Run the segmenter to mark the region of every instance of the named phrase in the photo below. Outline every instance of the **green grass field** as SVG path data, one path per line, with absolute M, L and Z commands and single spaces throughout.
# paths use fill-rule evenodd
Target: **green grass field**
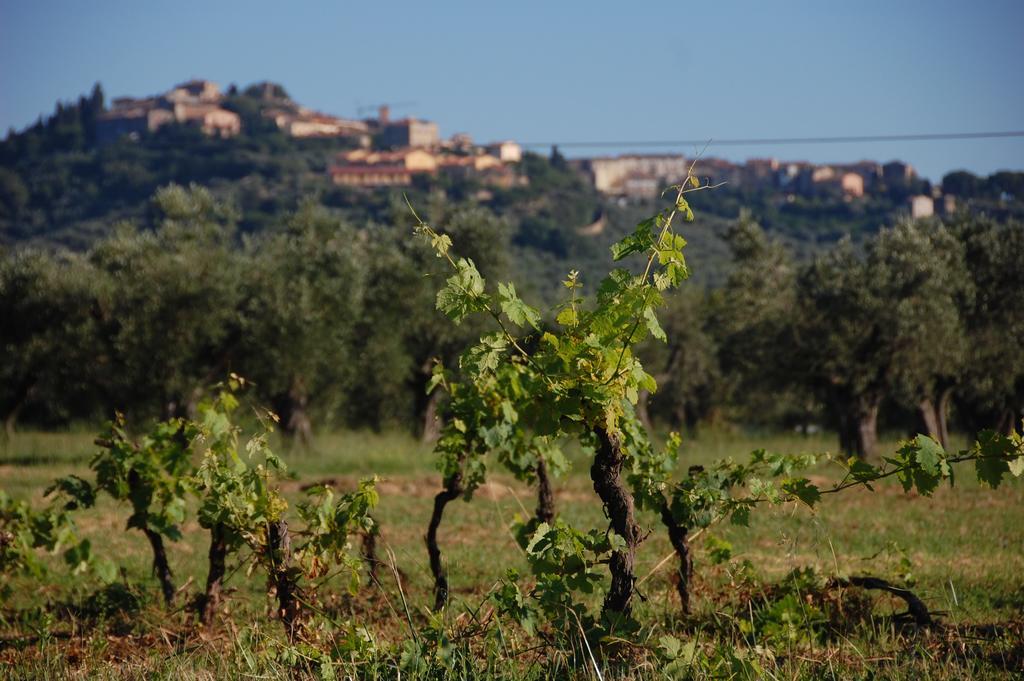
M 471 503 L 450 503 L 440 535 L 455 600 L 446 614 L 453 650 L 466 658 L 430 675 L 434 679 L 492 675 L 507 678 L 595 678 L 594 661 L 605 678 L 662 678 L 673 673 L 652 650 L 666 633 L 692 642 L 712 660 L 726 651 L 757 663 L 757 675 L 772 678 L 1003 678 L 1024 672 L 1024 481 L 1013 479 L 996 490 L 980 487 L 966 468 L 953 486 L 927 498 L 905 493 L 896 482 L 828 497 L 813 511 L 794 505 L 755 511 L 749 528 L 721 524 L 695 540 L 695 617 L 681 622 L 673 586 L 669 544 L 656 517 L 641 515 L 641 524 L 651 531 L 639 553 L 641 641 L 651 642 L 628 651 L 628 662 L 590 659 L 582 652 L 549 650 L 508 623 L 506 631 L 472 636 L 473 624 L 488 613 L 487 594 L 510 566 L 528 575 L 527 565 L 509 528 L 514 517 L 535 507 L 534 491 L 508 476 L 494 472 Z M 225 614 L 212 630 L 197 629 L 189 612 L 162 609 L 145 538 L 124 526 L 128 511 L 105 499 L 94 509 L 80 512 L 75 520 L 96 551 L 117 561 L 126 584 L 139 586 L 142 604 L 126 613 L 97 605 L 98 581 L 68 574 L 56 557 L 44 583 L 22 577 L 12 578 L 13 595 L 0 609 L 0 678 L 262 678 L 332 672 L 288 664 L 276 623 L 269 618 L 263 576 L 232 572 Z M 348 432 L 320 436 L 312 452 L 283 452 L 293 478 L 283 486 L 290 501 L 301 497 L 300 485 L 330 478 L 347 490 L 363 477 L 379 475 L 380 504 L 374 514 L 382 526 L 381 554 L 390 563 L 353 598 L 335 584 L 323 640 L 329 642 L 347 621 L 366 626 L 381 653 L 370 662 L 340 662 L 333 673 L 370 678 L 414 677 L 398 667 L 401 644 L 428 619 L 432 583 L 423 538 L 434 495 L 441 488 L 429 447 L 403 435 Z M 758 641 L 759 630 L 741 635 L 743 619 L 753 620 L 776 584 L 795 568 L 809 568 L 826 577 L 868 574 L 896 581 L 909 577 L 913 590 L 945 624 L 939 631 L 913 632 L 897 627 L 889 616 L 903 608 L 903 602 L 873 591 L 850 601 L 870 604 L 873 615 L 824 636 L 798 636 Z M 19 433 L 0 450 L 0 487 L 14 497 L 41 503 L 44 487 L 57 476 L 86 473 L 93 446 L 91 432 Z M 789 453 L 833 451 L 833 437 L 707 432 L 684 444 L 680 464 L 706 463 L 721 457 L 745 457 L 754 447 Z M 587 463 L 576 453 L 571 473 L 555 481 L 557 512 L 576 525 L 601 528 L 605 523 L 590 484 Z M 168 546 L 183 604 L 205 581 L 208 535 L 190 518 L 182 541 Z M 749 667 L 687 667 L 681 676 L 751 676 Z M 706 545 L 709 534 L 732 545 L 732 559 L 713 566 Z M 823 466 L 811 476 L 827 482 L 837 469 Z

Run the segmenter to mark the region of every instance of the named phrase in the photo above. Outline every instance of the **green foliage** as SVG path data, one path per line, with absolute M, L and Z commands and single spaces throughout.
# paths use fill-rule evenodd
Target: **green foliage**
M 180 525 L 184 522 L 192 470 L 189 447 L 194 433 L 189 423 L 178 418 L 159 423 L 147 434 L 137 441 L 129 437 L 124 415 L 118 414 L 96 441 L 102 446 L 89 464 L 95 475 L 94 490 L 105 492 L 117 501 L 128 501 L 133 511 L 127 522 L 127 528 L 154 531 L 172 540 L 181 539 Z M 94 503 L 95 493 L 83 479 L 71 477 L 56 481 L 54 488 L 72 497 L 74 505 L 86 508 Z
M 671 229 L 675 216 L 693 217 L 683 194 L 703 187 L 679 185 L 675 205 L 660 212 L 611 249 L 614 260 L 642 252 L 647 264 L 639 277 L 626 269 L 613 270 L 599 286 L 593 304 L 587 307 L 579 294 L 582 285 L 578 272 L 571 272 L 564 284 L 569 293 L 558 319 L 562 329 L 544 332 L 538 344 L 517 336 L 503 323 L 501 312 L 517 327 L 538 314 L 524 311 L 513 286 L 500 286 L 501 308 L 493 309 L 482 278 L 470 261 L 452 256 L 452 243 L 418 217 L 416 230 L 455 271 L 438 295 L 437 306 L 458 323 L 474 312 L 488 313 L 501 331 L 481 336 L 480 343 L 465 352 L 459 365 L 466 378 L 460 385 L 442 377 L 431 383 L 445 387 L 451 396 L 448 422 L 436 448 L 446 480 L 460 474 L 467 497 L 484 479 L 483 455 L 493 449 L 506 454 L 498 458 L 520 476 L 524 472 L 517 451 L 529 450 L 538 437 L 556 440 L 576 436 L 588 447 L 616 447 L 623 436 L 637 444 L 647 440 L 631 425 L 640 390 L 652 392 L 658 388 L 652 376 L 646 373 L 632 350 L 648 334 L 665 339 L 655 311 L 663 302 L 662 292 L 681 283 L 689 275 L 682 254 L 686 241 Z M 533 595 L 549 618 L 559 612 L 587 620 L 585 610 L 573 602 L 573 592 L 593 592 L 598 573 L 592 569 L 606 552 L 613 554 L 612 565 L 621 565 L 621 556 L 631 556 L 636 547 L 635 528 L 627 525 L 628 537 L 612 532 L 580 532 L 560 522 L 538 524 L 525 548 L 538 584 Z M 628 446 L 607 456 L 643 461 L 650 447 Z M 618 485 L 616 470 L 608 480 L 594 478 L 595 491 Z M 629 594 L 613 609 L 627 615 Z M 648 496 L 656 485 L 649 482 L 642 486 Z M 612 524 L 633 521 L 615 517 Z
M 168 186 L 157 193 L 153 203 L 158 220 L 155 231 L 138 231 L 125 225 L 88 254 L 90 273 L 94 280 L 90 305 L 97 329 L 92 340 L 98 358 L 86 368 L 100 395 L 118 395 L 118 401 L 106 406 L 138 416 L 154 414 L 164 417 L 186 415 L 193 410 L 203 386 L 219 373 L 224 356 L 239 333 L 237 311 L 240 304 L 240 259 L 229 248 L 236 220 L 232 210 L 201 187 Z
M 500 304 L 502 310 L 510 321 L 518 327 L 528 326 L 538 331 L 541 318 L 540 312 L 529 306 L 519 298 L 513 284 L 499 284 Z
M 232 417 L 239 404 L 234 393 L 247 384 L 239 377 L 233 375 L 214 398 L 200 405 L 194 445 L 200 461 L 192 484 L 200 499 L 199 522 L 205 528 L 223 530 L 228 555 L 244 547 L 249 550 L 250 571 L 261 567 L 273 581 L 283 575 L 309 601 L 316 602 L 315 583 L 302 580 L 323 580 L 346 572 L 349 592 L 356 593 L 360 583 L 360 563 L 352 544 L 352 535 L 377 532 L 376 525 L 370 514 L 378 500 L 374 479 L 363 481 L 355 491 L 335 497 L 334 493 L 323 486 L 310 490 L 310 501 L 298 505 L 297 514 L 303 524 L 294 532 L 293 546 L 281 546 L 282 537 L 272 538 L 272 527 L 286 518 L 288 503 L 281 494 L 279 484 L 286 465 L 267 445 L 275 415 L 269 413 L 261 417 L 261 431 L 248 438 L 242 446 L 243 432 Z
M 357 592 L 359 585 L 360 560 L 353 552 L 351 537 L 358 533 L 373 534 L 379 531 L 370 513 L 379 501 L 374 479 L 360 481 L 357 491 L 342 495 L 336 500 L 333 492 L 328 487 L 317 487 L 310 490 L 311 502 L 299 505 L 298 512 L 305 525 L 301 534 L 303 541 L 297 552 L 297 558 L 307 576 L 312 579 L 323 577 L 332 567 L 341 566 L 347 569 L 350 578 L 349 589 L 353 595 Z
M 240 275 L 242 296 L 237 311 L 239 321 L 237 351 L 232 353 L 260 396 L 280 414 L 284 431 L 305 437 L 310 409 L 329 418 L 345 410 L 347 394 L 354 390 L 356 371 L 353 362 L 357 344 L 356 321 L 362 313 L 366 276 L 363 253 L 352 228 L 313 203 L 305 201 L 283 232 L 250 244 L 245 271 Z
M 461 257 L 455 264 L 456 273 L 446 280 L 446 286 L 437 293 L 437 309 L 449 316 L 452 320 L 458 323 L 467 316 L 473 313 L 487 310 L 489 302 L 488 296 L 484 292 L 484 282 L 472 261 Z
M 645 335 L 665 339 L 656 314 L 666 291 L 685 280 L 684 239 L 670 229 L 676 214 L 693 217 L 684 198 L 689 181 L 679 191 L 676 205 L 645 222 L 611 249 L 615 261 L 640 253 L 648 255 L 642 275 L 618 268 L 602 281 L 590 306 L 578 295 L 582 281 L 574 271 L 564 283 L 571 297 L 559 305 L 559 329 L 545 331 L 537 343 L 516 335 L 502 322 L 502 311 L 516 327 L 526 326 L 504 307 L 518 297 L 509 286 L 501 286 L 502 308 L 494 309 L 483 279 L 469 261 L 452 256 L 453 244 L 420 219 L 416 230 L 455 271 L 436 302 L 457 324 L 474 313 L 489 314 L 500 330 L 482 336 L 461 358 L 464 380 L 456 383 L 439 368 L 430 385 L 444 387 L 451 397 L 447 423 L 436 449 L 444 476 L 464 475 L 466 498 L 485 478 L 484 456 L 491 450 L 529 441 L 529 432 L 556 440 L 575 436 L 591 451 L 621 443 L 629 483 L 640 506 L 660 510 L 677 528 L 705 528 L 725 518 L 745 525 L 756 504 L 800 502 L 812 508 L 827 494 L 894 476 L 908 489 L 929 496 L 943 479 L 952 479 L 952 463 L 976 460 L 980 479 L 994 487 L 1009 469 L 1022 467 L 1011 439 L 949 456 L 937 441 L 922 435 L 908 442 L 879 466 L 851 458 L 846 478 L 828 490 L 795 473 L 816 463 L 817 457 L 753 453 L 746 464 L 723 460 L 707 468 L 692 469 L 683 481 L 672 476 L 679 439 L 673 435 L 664 451 L 652 447 L 634 412 L 640 392 L 658 388 L 633 352 Z M 948 363 L 930 356 L 921 327 L 948 339 L 958 335 L 956 307 L 969 297 L 962 285 L 950 286 L 944 276 L 962 262 L 957 243 L 945 230 L 927 232 L 910 223 L 882 235 L 863 262 L 846 246 L 814 264 L 799 284 L 800 290 L 828 303 L 815 308 L 823 325 L 830 310 L 845 310 L 838 327 L 813 332 L 830 336 L 810 362 L 831 392 L 862 404 L 902 387 L 918 397 L 932 394 Z M 589 627 L 595 623 L 573 596 L 593 592 L 600 582 L 595 565 L 635 549 L 628 539 L 610 530 L 582 532 L 558 521 L 519 527 L 536 585 L 528 594 L 543 619 L 536 618 L 518 586 L 506 581 L 495 598 L 510 617 L 533 630 L 542 621 L 565 624 L 566 612 Z M 758 311 L 756 322 L 733 328 L 738 357 L 751 348 L 766 358 L 778 349 L 742 340 L 752 330 L 770 329 L 772 342 L 778 343 L 786 332 L 769 305 Z M 766 269 L 733 283 L 733 294 L 759 300 L 767 276 L 795 288 L 799 280 L 769 262 Z M 765 634 L 792 638 L 793 598 L 775 603 L 765 617 L 782 628 Z M 737 235 L 737 252 L 747 252 L 754 264 L 772 250 L 753 228 Z M 887 309 L 886 300 L 919 296 L 923 308 Z M 892 357 L 880 354 L 885 347 L 889 355 L 904 353 L 897 368 L 892 368 Z M 878 364 L 854 364 L 854 358 L 869 356 Z M 713 547 L 712 555 L 728 560 L 724 547 Z M 595 462 L 595 491 L 609 482 L 599 479 Z M 785 262 L 776 249 L 768 261 Z M 800 611 L 805 621 L 821 614 Z
M 67 510 L 54 506 L 41 510 L 33 510 L 27 502 L 13 500 L 0 489 L 0 574 L 25 573 L 41 578 L 45 572 L 44 566 L 36 554 L 39 549 L 52 554 L 63 553 L 64 560 L 73 571 L 80 572 L 88 567 L 91 555 L 89 540 L 79 540 Z M 6 580 L 0 588 L 0 595 L 8 596 Z
M 194 477 L 194 488 L 200 498 L 199 523 L 208 530 L 218 524 L 228 530 L 229 548 L 245 545 L 252 549 L 254 558 L 264 555 L 267 542 L 267 526 L 281 518 L 288 504 L 276 489 L 275 482 L 286 466 L 269 448 L 267 440 L 270 431 L 265 422 L 263 432 L 254 435 L 241 446 L 242 430 L 230 418 L 239 405 L 233 391 L 241 385 L 234 378 L 216 397 L 200 405 L 195 444 L 200 459 Z

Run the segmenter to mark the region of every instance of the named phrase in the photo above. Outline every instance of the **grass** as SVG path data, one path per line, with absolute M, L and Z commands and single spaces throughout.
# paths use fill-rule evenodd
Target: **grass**
M 488 612 L 487 595 L 509 567 L 529 571 L 508 526 L 516 514 L 530 513 L 535 503 L 531 488 L 495 471 L 471 503 L 454 502 L 447 509 L 441 537 L 453 592 L 453 606 L 447 611 L 445 661 L 431 677 L 497 676 L 515 678 L 590 677 L 596 661 L 605 677 L 665 678 L 666 658 L 653 653 L 662 635 L 695 642 L 704 662 L 682 673 L 697 676 L 731 673 L 780 678 L 1001 678 L 1024 670 L 1024 484 L 1015 480 L 995 490 L 979 487 L 969 470 L 961 470 L 954 489 L 941 489 L 931 498 L 915 498 L 894 483 L 827 497 L 814 512 L 793 505 L 756 512 L 749 528 L 719 525 L 711 532 L 732 546 L 732 559 L 712 566 L 703 536 L 694 542 L 696 570 L 695 615 L 688 623 L 679 620 L 669 564 L 656 567 L 672 551 L 655 517 L 641 515 L 641 524 L 652 531 L 639 552 L 637 571 L 644 578 L 637 618 L 646 625 L 637 636 L 649 644 L 625 651 L 626 667 L 608 658 L 591 660 L 585 649 L 528 651 L 539 642 L 507 622 L 471 637 L 475 619 Z M 295 673 L 294 655 L 313 655 L 287 648 L 268 615 L 262 577 L 235 572 L 229 581 L 228 615 L 211 631 L 198 631 L 185 611 L 164 612 L 150 571 L 148 546 L 139 532 L 123 529 L 127 511 L 105 499 L 76 520 L 97 551 L 118 560 L 128 592 L 97 598 L 98 582 L 67 574 L 56 560 L 45 582 L 11 577 L 12 597 L 0 607 L 0 677 L 25 678 L 199 678 L 284 677 Z M 336 584 L 329 615 L 337 623 L 323 630 L 319 650 L 346 640 L 344 622 L 365 626 L 377 645 L 359 655 L 335 651 L 336 668 L 307 661 L 301 675 L 334 672 L 368 678 L 396 678 L 401 651 L 410 643 L 410 627 L 400 602 L 406 597 L 419 636 L 430 629 L 431 580 L 423 538 L 433 499 L 440 486 L 429 447 L 399 433 L 341 432 L 319 436 L 313 451 L 284 453 L 293 477 L 285 486 L 286 497 L 299 499 L 301 484 L 330 478 L 350 489 L 361 476 L 380 475 L 382 543 L 402 578 L 402 593 L 390 568 L 353 598 Z M 836 575 L 871 574 L 896 581 L 910 576 L 914 590 L 947 624 L 940 632 L 909 634 L 889 618 L 903 603 L 871 592 L 866 606 L 873 612 L 853 626 L 821 635 L 804 604 L 821 596 L 806 586 L 797 592 L 797 619 L 784 636 L 743 628 L 780 601 L 773 599 L 790 570 L 809 567 L 822 579 Z M 42 491 L 57 476 L 85 472 L 94 447 L 89 432 L 45 433 L 19 433 L 0 450 L 0 487 L 15 497 L 43 503 Z M 834 449 L 833 437 L 708 431 L 683 445 L 682 466 L 745 455 L 757 447 L 793 453 Z M 590 485 L 587 464 L 580 452 L 571 452 L 572 472 L 556 481 L 556 503 L 563 518 L 582 527 L 606 525 Z M 207 535 L 191 520 L 182 541 L 170 545 L 172 569 L 189 594 L 205 580 Z M 828 480 L 835 470 L 823 467 L 812 474 Z

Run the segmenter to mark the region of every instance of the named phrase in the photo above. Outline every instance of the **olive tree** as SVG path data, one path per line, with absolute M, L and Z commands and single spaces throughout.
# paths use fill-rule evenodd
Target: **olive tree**
M 130 410 L 161 414 L 166 417 L 193 413 L 202 389 L 228 368 L 230 351 L 238 336 L 236 311 L 239 293 L 238 260 L 231 246 L 235 219 L 232 208 L 215 200 L 204 188 L 172 185 L 158 190 L 152 203 L 157 219 L 154 230 L 141 230 L 122 224 L 87 255 L 95 276 L 95 297 L 92 306 L 96 320 L 99 352 L 95 360 L 96 383 L 107 409 Z
M 91 416 L 90 376 L 94 361 L 95 320 L 92 313 L 93 278 L 81 258 L 68 254 L 55 256 L 36 251 L 26 250 L 2 255 L 0 263 L 0 345 L 5 360 L 0 363 L 0 415 L 4 420 L 4 435 L 9 438 L 14 432 L 18 418 L 27 408 L 38 407 L 45 417 L 66 418 L 73 415 Z
M 1024 266 L 1020 260 L 1024 247 L 1024 224 L 1016 221 L 1000 224 L 989 218 L 962 216 L 950 226 L 963 245 L 967 271 L 975 296 L 966 300 L 962 313 L 966 336 L 966 351 L 958 409 L 966 425 L 973 430 L 993 429 L 1006 434 L 1019 427 L 1024 410 Z
M 364 269 L 361 241 L 356 230 L 308 201 L 296 212 L 283 231 L 250 244 L 243 279 L 240 309 L 241 338 L 234 365 L 235 370 L 251 379 L 262 398 L 269 402 L 281 418 L 282 430 L 302 446 L 310 445 L 312 437 L 311 406 L 328 419 L 336 412 L 352 384 L 352 364 L 347 350 L 352 346 L 355 321 L 363 313 Z

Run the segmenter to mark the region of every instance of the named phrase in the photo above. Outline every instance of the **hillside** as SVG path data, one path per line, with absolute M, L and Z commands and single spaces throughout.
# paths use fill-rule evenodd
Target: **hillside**
M 296 137 L 296 126 L 347 122 L 305 109 L 290 99 L 282 86 L 265 83 L 217 95 L 216 108 L 238 118 L 240 133 L 227 137 L 209 134 L 186 118 L 151 131 L 107 140 L 100 124 L 119 109 L 153 100 L 119 99 L 109 108 L 100 85 L 74 102 L 58 104 L 53 115 L 20 132 L 11 131 L 0 145 L 0 244 L 9 247 L 30 245 L 84 250 L 123 220 L 146 226 L 151 220 L 151 198 L 159 187 L 172 183 L 204 185 L 236 209 L 242 234 L 275 229 L 309 196 L 357 226 L 405 219 L 403 193 L 416 203 L 479 204 L 507 221 L 515 247 L 521 250 L 520 268 L 549 282 L 564 273 L 568 265 L 582 269 L 605 260 L 606 248 L 650 210 L 650 200 L 604 196 L 556 152 L 550 157 L 528 154 L 508 167 L 511 179 L 498 186 L 472 174 L 416 176 L 409 187 L 338 187 L 329 174 L 334 157 L 363 143 L 381 144 L 379 136 L 362 140 L 350 134 Z M 727 256 L 722 236 L 743 209 L 803 256 L 848 234 L 856 240 L 898 220 L 906 211 L 907 194 L 931 189 L 921 184 L 895 191 L 870 193 L 854 200 L 840 196 L 805 197 L 729 184 L 693 198 L 701 217 L 689 236 L 696 281 L 710 285 L 721 283 Z M 959 206 L 1002 215 L 1021 215 L 1022 173 L 1001 173 L 986 179 L 953 172 L 944 181 L 943 190 L 960 198 Z

